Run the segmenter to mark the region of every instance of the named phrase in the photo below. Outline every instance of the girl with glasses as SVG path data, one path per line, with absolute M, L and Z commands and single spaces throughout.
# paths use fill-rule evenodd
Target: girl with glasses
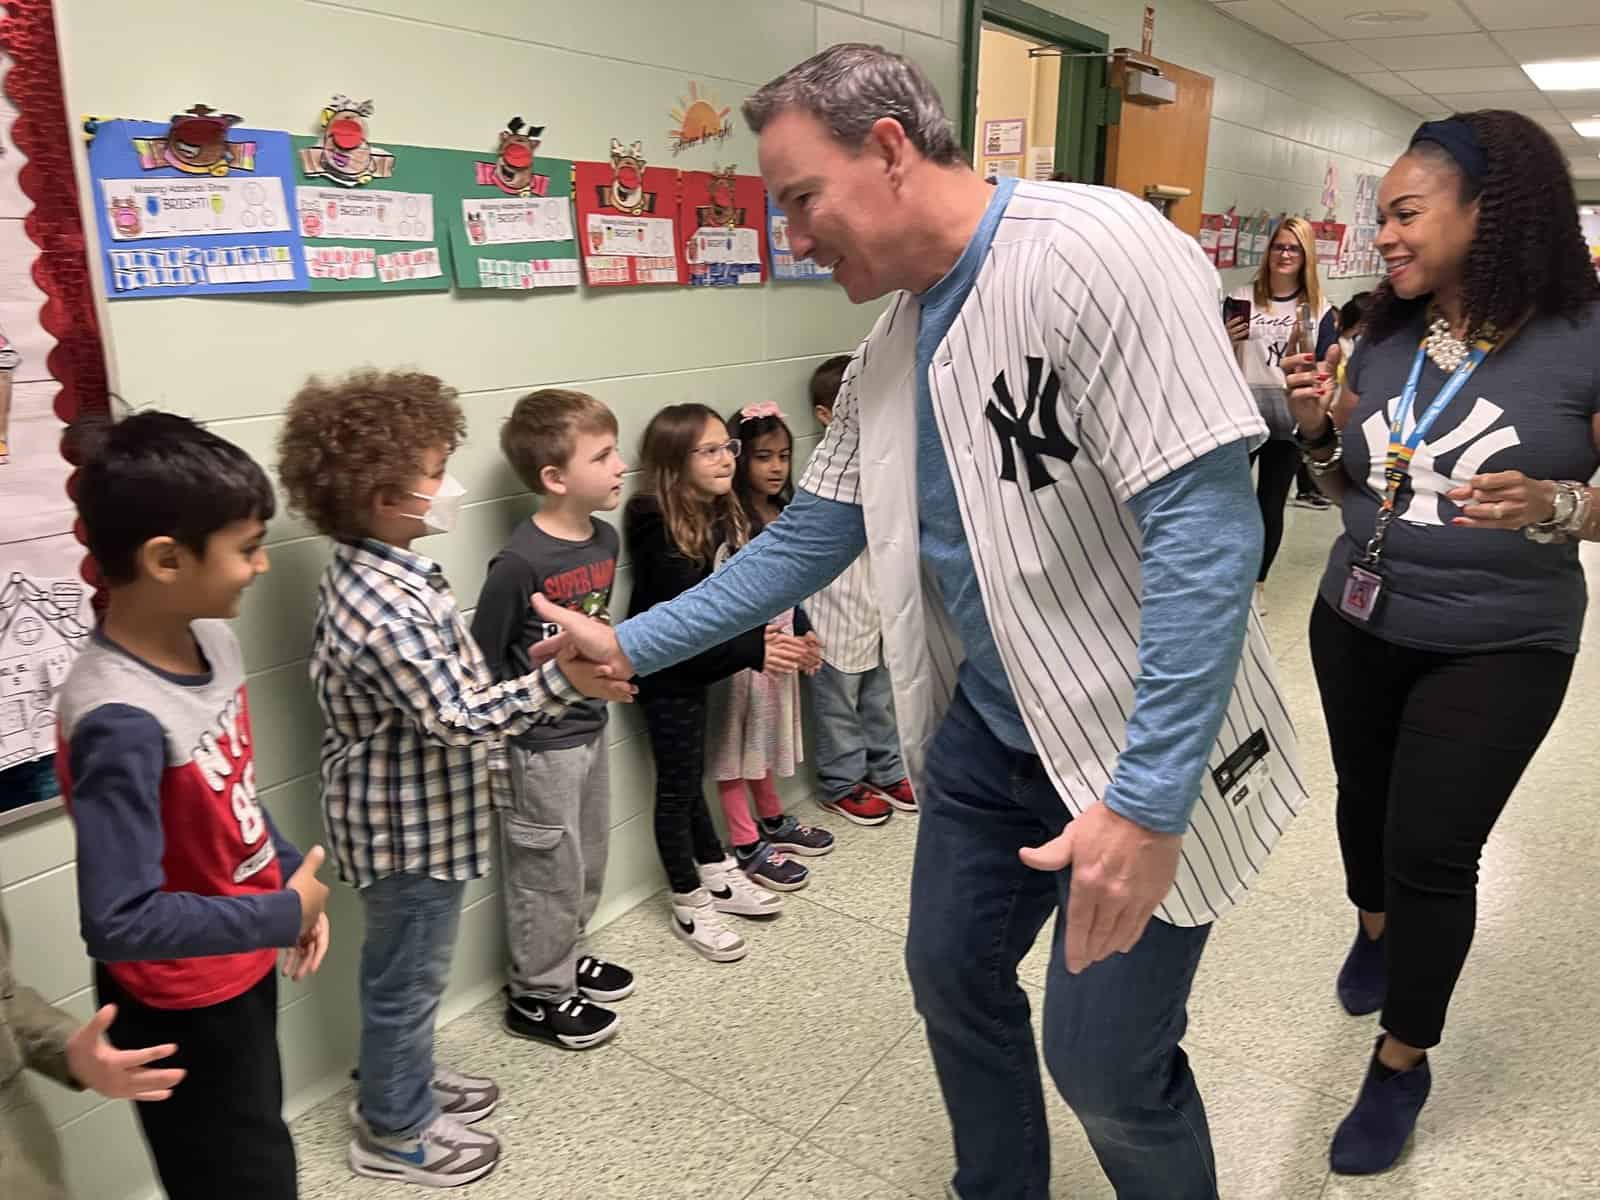
M 704 799 L 707 686 L 745 670 L 791 676 L 808 658 L 812 649 L 799 638 L 761 626 L 638 681 L 639 695 L 656 763 L 655 832 L 657 847 L 671 887 L 671 927 L 676 937 L 713 962 L 736 962 L 749 952 L 745 939 L 722 922 L 723 913 L 762 919 L 780 914 L 782 896 L 754 885 L 720 841 Z M 732 488 L 740 447 L 713 409 L 692 402 L 662 409 L 648 425 L 640 449 L 641 488 L 625 509 L 624 529 L 634 573 L 630 617 L 675 597 L 711 575 L 722 547 L 738 548 L 749 539 L 749 521 Z

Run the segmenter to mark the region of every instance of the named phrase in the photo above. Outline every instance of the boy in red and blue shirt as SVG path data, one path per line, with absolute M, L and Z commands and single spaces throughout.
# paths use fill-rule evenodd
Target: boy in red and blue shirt
M 296 1194 L 294 1151 L 282 1114 L 282 1083 L 276 1038 L 278 949 L 288 949 L 283 971 L 297 980 L 317 969 L 327 945 L 326 888 L 314 878 L 324 854 L 319 846 L 302 858 L 259 805 L 242 656 L 226 619 L 236 616 L 242 591 L 268 566 L 262 542 L 275 502 L 265 474 L 243 451 L 181 417 L 149 411 L 109 428 L 79 477 L 77 502 L 90 551 L 107 586 L 109 602 L 89 644 L 76 659 L 59 693 L 59 783 L 77 829 L 80 921 L 101 1003 L 118 1006 L 109 1037 L 118 1046 L 175 1043 L 178 1051 L 167 1064 L 188 1072 L 167 1102 L 139 1104 L 140 1122 L 170 1200 L 291 1200 Z

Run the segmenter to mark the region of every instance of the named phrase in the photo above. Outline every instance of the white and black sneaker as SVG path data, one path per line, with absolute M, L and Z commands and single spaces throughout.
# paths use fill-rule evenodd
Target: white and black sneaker
M 674 935 L 709 960 L 716 962 L 735 962 L 748 954 L 748 946 L 744 939 L 725 925 L 713 903 L 713 897 L 703 888 L 687 894 L 672 893 L 670 918 Z
M 703 889 L 717 912 L 726 914 L 758 919 L 774 918 L 782 914 L 784 900 L 782 896 L 756 885 L 740 867 L 734 856 L 726 856 L 720 863 L 698 866 Z
M 632 972 L 616 964 L 591 956 L 584 956 L 577 962 L 576 975 L 577 990 L 588 1000 L 605 1004 L 613 1003 L 631 995 L 635 987 L 635 978 Z
M 514 1036 L 572 1050 L 586 1050 L 600 1045 L 615 1035 L 620 1025 L 620 1018 L 613 1012 L 575 996 L 560 1001 L 511 996 L 508 992 L 503 1027 Z

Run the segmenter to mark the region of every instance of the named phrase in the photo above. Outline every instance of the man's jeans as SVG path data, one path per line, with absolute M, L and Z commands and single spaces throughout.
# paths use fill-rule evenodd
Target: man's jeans
M 466 884 L 410 874 L 390 875 L 360 890 L 366 925 L 360 968 L 361 1036 L 359 1059 L 360 1112 L 374 1132 L 384 1136 L 412 1135 L 428 1125 L 439 1113 L 432 1091 L 435 1018 L 448 980 Z
M 901 758 L 889 673 L 883 665 L 858 673 L 842 672 L 825 663 L 810 680 L 815 731 L 815 765 L 820 795 L 829 800 L 841 799 L 862 781 L 884 788 L 907 777 Z
M 1012 751 L 992 735 L 959 692 L 930 752 L 915 854 L 907 965 L 955 1135 L 957 1168 L 952 1187 L 962 1200 L 1046 1200 L 1049 1194 L 1050 1150 L 1029 1002 L 1016 971 L 1050 914 L 1057 913 L 1044 1002 L 1044 1055 L 1051 1077 L 1081 1122 L 1119 1200 L 1214 1200 L 1217 1194 L 1213 1153 L 1203 1105 L 1180 1042 L 1186 1027 L 1186 1002 L 1210 927 L 1180 928 L 1153 918 L 1137 946 L 1070 976 L 1064 966 L 1064 917 L 1070 872 L 1038 873 L 1020 862 L 1018 848 L 1041 844 L 1064 830 L 1069 815 L 1037 757 Z
M 603 729 L 588 745 L 536 752 L 509 745 L 509 807 L 499 811 L 502 878 L 510 962 L 509 981 L 512 996 L 561 1001 L 577 992 L 576 970 L 582 936 L 599 903 L 606 869 L 610 821 L 607 731 Z

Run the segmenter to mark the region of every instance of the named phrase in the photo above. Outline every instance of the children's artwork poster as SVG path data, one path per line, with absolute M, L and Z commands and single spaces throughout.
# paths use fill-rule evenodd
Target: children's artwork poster
M 1231 212 L 1224 215 L 1218 234 L 1216 265 L 1219 269 L 1233 269 L 1237 264 L 1237 251 L 1241 221 L 1237 215 Z
M 826 281 L 832 278 L 831 269 L 821 267 L 809 258 L 796 258 L 790 241 L 788 218 L 769 196 L 767 200 L 767 225 L 769 258 L 773 279 L 785 281 Z
M 117 119 L 96 124 L 88 152 L 108 299 L 115 300 L 169 296 L 304 291 L 308 285 L 291 213 L 293 162 L 288 133 L 242 128 L 239 117 L 197 104 L 165 123 Z
M 608 162 L 578 162 L 574 164 L 575 201 L 586 284 L 596 287 L 681 284 L 686 282 L 687 271 L 676 234 L 679 176 L 675 169 L 647 166 L 640 140 L 626 146 L 613 138 Z
M 1315 239 L 1318 266 L 1325 271 L 1337 265 L 1341 246 L 1346 228 L 1345 224 L 1333 221 L 1312 222 Z
M 449 225 L 455 280 L 459 287 L 528 291 L 545 288 L 577 286 L 581 282 L 571 204 L 572 162 L 535 156 L 544 127 L 528 125 L 516 116 L 498 134 L 496 150 L 489 152 L 450 151 L 441 177 L 439 199 Z
M 767 279 L 767 259 L 762 232 L 766 211 L 766 192 L 760 177 L 737 174 L 734 164 L 708 171 L 684 171 L 680 177 L 679 238 L 688 271 L 688 284 L 697 287 L 729 287 L 759 285 Z
M 1225 218 L 1222 214 L 1202 214 L 1199 229 L 1198 237 L 1201 248 L 1213 265 L 1217 264 L 1222 229 Z
M 0 95 L 0 514 L 0 680 L 0 812 L 37 798 L 26 781 L 4 772 L 52 754 L 55 748 L 55 692 L 92 626 L 91 591 L 78 574 L 85 552 L 72 533 L 75 511 L 66 489 L 71 468 L 59 452 L 63 426 L 53 407 L 59 387 L 46 360 L 56 341 L 40 324 L 40 311 L 46 300 L 31 273 L 39 252 L 23 226 L 33 204 L 19 187 L 18 175 L 26 159 L 11 140 L 12 110 Z M 10 64 L 0 55 L 0 72 Z
M 370 133 L 369 120 L 374 110 L 373 103 L 336 95 L 320 116 L 320 134 L 292 138 L 295 155 L 294 216 L 310 290 L 317 293 L 449 290 L 449 235 L 436 216 L 435 197 L 446 152 L 422 147 L 376 143 Z

